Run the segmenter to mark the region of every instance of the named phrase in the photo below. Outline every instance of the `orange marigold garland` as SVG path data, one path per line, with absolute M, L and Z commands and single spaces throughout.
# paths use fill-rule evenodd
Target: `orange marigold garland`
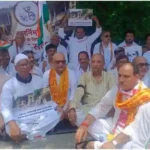
M 60 77 L 60 81 L 59 84 L 57 84 L 56 73 L 55 69 L 52 68 L 50 71 L 49 78 L 50 91 L 52 98 L 52 100 L 56 102 L 60 107 L 64 106 L 67 100 L 68 92 L 69 84 L 68 73 L 68 69 L 66 68 L 63 72 Z
M 124 101 L 122 101 L 122 97 L 123 97 L 122 93 L 120 92 L 117 93 L 116 102 L 116 106 L 122 110 L 127 110 L 128 114 L 128 118 L 126 124 L 127 125 L 131 123 L 134 119 L 137 112 L 139 106 L 143 105 L 145 103 L 150 102 L 150 89 L 147 88 L 143 89 L 142 90 L 139 86 L 138 92 L 133 96 Z

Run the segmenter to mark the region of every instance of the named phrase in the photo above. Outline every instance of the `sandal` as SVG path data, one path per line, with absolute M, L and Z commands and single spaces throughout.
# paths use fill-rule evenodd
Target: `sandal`
M 88 142 L 97 141 L 95 140 L 91 139 L 93 140 L 83 141 L 75 144 L 75 149 L 82 149 L 80 148 L 85 149 L 86 149 L 86 146 L 90 143 Z M 81 147 L 77 147 L 80 145 L 81 145 Z

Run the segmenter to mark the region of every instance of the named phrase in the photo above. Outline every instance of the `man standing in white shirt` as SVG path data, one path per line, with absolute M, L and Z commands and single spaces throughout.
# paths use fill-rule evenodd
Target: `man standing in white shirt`
M 84 143 L 79 143 L 86 137 L 88 131 L 97 141 L 95 142 L 90 142 L 87 146 L 86 148 L 92 148 L 99 149 L 103 148 L 114 149 L 118 147 L 122 147 L 129 146 L 130 144 L 130 138 L 132 138 L 132 129 L 131 125 L 134 120 L 137 113 L 137 109 L 141 107 L 144 103 L 146 103 L 150 101 L 150 93 L 148 88 L 141 82 L 139 82 L 139 72 L 138 68 L 130 63 L 126 63 L 119 68 L 119 86 L 116 86 L 109 91 L 108 92 L 101 100 L 100 103 L 91 110 L 77 131 L 76 136 L 76 141 L 79 142 L 78 144 L 79 148 Z M 115 111 L 114 116 L 112 117 L 106 118 L 107 113 L 109 112 L 112 107 L 114 107 Z M 124 138 L 124 134 L 128 136 L 126 137 L 128 138 L 122 139 L 122 135 Z M 121 141 L 121 145 L 118 145 L 118 140 Z
M 93 52 L 93 54 L 99 53 L 104 56 L 105 63 L 105 67 L 104 67 L 106 71 L 107 71 L 111 70 L 114 64 L 114 58 L 115 60 L 114 53 L 115 49 L 117 48 L 116 44 L 112 43 L 111 40 L 111 35 L 109 31 L 104 31 L 102 32 L 100 37 L 102 42 L 95 45 Z
M 124 47 L 122 48 L 133 46 L 137 46 L 139 45 L 134 42 L 135 34 L 133 30 L 127 30 L 125 33 L 125 41 L 124 41 L 117 46 L 120 47 Z
M 149 88 L 150 88 L 150 75 L 148 71 L 148 68 L 149 64 L 148 64 L 146 59 L 142 56 L 139 56 L 135 57 L 132 63 L 138 67 L 139 68 L 139 72 L 140 80 L 142 80 L 145 85 Z
M 123 47 L 125 50 L 125 52 L 128 57 L 130 62 L 132 62 L 135 57 L 138 56 L 142 56 L 142 47 L 137 44 L 134 42 L 134 38 L 135 34 L 133 30 L 127 30 L 125 33 L 125 41 L 122 42 L 122 43 L 117 46 L 119 47 Z
M 96 31 L 90 36 L 86 36 L 84 27 L 76 27 L 75 36 L 76 37 L 71 37 L 67 40 L 65 41 L 68 43 L 69 59 L 69 64 L 71 68 L 75 68 L 79 65 L 78 60 L 78 56 L 79 52 L 83 51 L 87 51 L 89 55 L 90 59 L 91 57 L 91 46 L 94 41 L 98 38 L 100 34 L 102 29 L 101 29 L 98 18 L 95 16 L 92 17 L 92 18 L 96 23 Z M 63 28 L 66 21 L 66 18 L 65 18 L 62 23 L 62 28 L 59 28 L 58 33 L 61 38 L 64 39 L 66 35 L 64 32 L 64 28 Z
M 30 50 L 31 52 L 32 48 L 32 47 L 26 44 L 25 43 L 25 38 L 23 33 L 21 32 L 17 32 L 15 38 L 15 40 L 12 46 L 8 48 L 10 49 L 8 49 L 9 51 L 10 59 L 13 64 L 14 59 L 16 55 L 23 52 L 27 50 Z
M 67 119 L 68 117 L 67 113 L 70 102 L 73 98 L 76 88 L 77 84 L 76 75 L 75 77 L 74 71 L 70 70 L 66 65 L 66 61 L 64 55 L 61 53 L 57 53 L 53 56 L 53 60 L 52 62 L 53 66 L 54 67 L 44 73 L 43 78 L 44 87 L 49 87 L 50 91 L 50 95 L 52 96 L 52 100 L 56 103 L 61 107 L 64 113 L 65 118 Z
M 51 68 L 52 66 L 53 55 L 57 52 L 57 48 L 56 45 L 52 44 L 47 44 L 49 45 L 46 45 L 45 49 L 47 57 L 39 64 L 39 66 L 43 73 Z
M 85 51 L 81 51 L 78 55 L 78 60 L 80 65 L 79 65 L 75 71 L 75 72 L 77 76 L 77 80 L 79 81 L 80 77 L 86 72 L 90 71 L 90 61 L 88 53 Z

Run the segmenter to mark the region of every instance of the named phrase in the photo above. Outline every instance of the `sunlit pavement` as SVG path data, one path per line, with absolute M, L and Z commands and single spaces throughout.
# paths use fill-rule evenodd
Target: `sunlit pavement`
M 24 141 L 20 143 L 16 144 L 15 142 L 11 141 L 6 142 L 2 141 L 0 141 L 0 149 L 72 149 L 76 148 L 73 146 L 75 145 L 74 142 L 74 133 L 68 133 L 70 134 L 65 134 L 49 135 L 45 137 L 45 138 L 33 140 L 31 141 Z

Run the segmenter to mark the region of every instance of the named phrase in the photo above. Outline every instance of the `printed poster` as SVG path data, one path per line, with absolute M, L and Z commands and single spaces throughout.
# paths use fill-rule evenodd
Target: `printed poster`
M 71 26 L 92 26 L 92 22 L 93 10 L 91 9 L 71 9 L 69 10 L 69 14 L 68 25 Z

